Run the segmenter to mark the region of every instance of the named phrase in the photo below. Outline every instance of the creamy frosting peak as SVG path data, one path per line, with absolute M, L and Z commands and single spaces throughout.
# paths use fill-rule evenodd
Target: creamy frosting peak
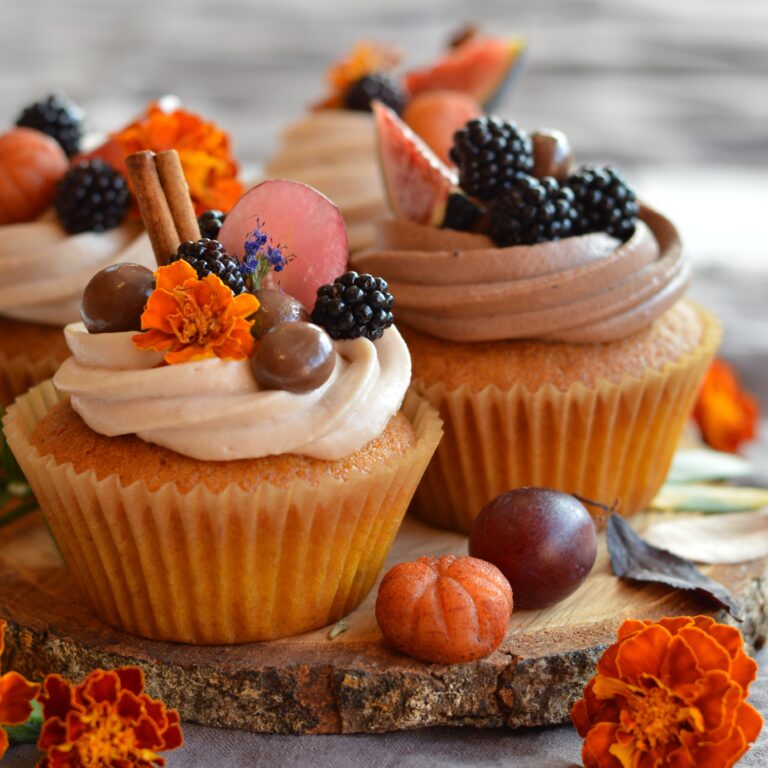
M 68 234 L 50 212 L 37 221 L 0 226 L 0 314 L 15 319 L 61 326 L 79 319 L 82 293 L 90 278 L 102 268 L 118 262 L 135 262 L 152 269 L 156 267 L 148 237 L 139 223 L 132 221 L 103 233 Z
M 58 389 L 70 395 L 72 407 L 94 431 L 109 436 L 135 433 L 144 440 L 200 460 L 230 460 L 290 453 L 331 460 L 351 455 L 382 433 L 392 416 L 399 410 L 410 380 L 410 356 L 402 338 L 395 327 L 389 329 L 375 343 L 363 338 L 333 342 L 338 356 L 333 374 L 320 388 L 304 393 L 260 389 L 251 372 L 249 360 L 224 361 L 216 358 L 175 365 L 159 365 L 162 354 L 137 350 L 131 340 L 135 333 L 88 334 L 81 322 L 65 327 L 65 337 L 74 356 L 65 361 L 53 379 Z
M 265 171 L 269 178 L 287 178 L 309 184 L 325 194 L 340 208 L 348 227 L 350 250 L 355 250 L 373 245 L 375 221 L 386 213 L 386 205 L 378 164 L 375 129 L 372 114 L 334 108 L 311 112 L 289 125 L 282 131 L 277 152 L 266 164 Z
M 355 256 L 354 268 L 386 277 L 397 300 L 397 315 L 404 323 L 441 339 L 467 342 L 525 338 L 586 343 L 610 341 L 628 336 L 648 325 L 682 296 L 689 280 L 689 270 L 676 229 L 664 216 L 644 207 L 634 235 L 624 244 L 604 233 L 594 233 L 541 244 L 499 248 L 483 235 L 436 229 L 400 220 L 385 220 L 378 226 L 377 247 Z

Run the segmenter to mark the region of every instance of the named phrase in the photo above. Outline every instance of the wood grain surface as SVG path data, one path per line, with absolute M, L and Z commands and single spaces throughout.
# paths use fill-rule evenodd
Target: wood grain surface
M 566 600 L 546 610 L 514 612 L 506 639 L 499 650 L 479 662 L 459 665 L 428 664 L 409 658 L 386 646 L 374 617 L 375 590 L 347 620 L 348 630 L 331 640 L 328 628 L 278 641 L 238 646 L 192 646 L 147 641 L 118 632 L 96 620 L 63 565 L 40 515 L 36 514 L 0 530 L 0 614 L 9 620 L 4 668 L 14 668 L 34 679 L 54 671 L 76 680 L 95 668 L 137 663 L 145 670 L 150 691 L 178 709 L 185 720 L 268 733 L 342 733 L 391 731 L 436 725 L 517 726 L 543 725 L 565 721 L 604 648 L 614 640 L 619 622 L 628 617 L 649 619 L 707 612 L 711 606 L 690 594 L 655 585 L 639 587 L 621 582 L 611 574 L 602 537 L 596 567 L 581 588 Z M 766 637 L 768 559 L 735 566 L 709 568 L 709 573 L 733 589 L 744 619 L 739 626 L 750 644 L 761 645 Z M 466 553 L 466 537 L 436 530 L 407 518 L 391 552 L 387 566 L 425 554 Z

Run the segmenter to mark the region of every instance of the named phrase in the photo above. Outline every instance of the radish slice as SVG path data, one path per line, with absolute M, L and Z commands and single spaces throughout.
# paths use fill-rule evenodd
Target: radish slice
M 264 286 L 279 287 L 298 300 L 310 311 L 314 306 L 317 290 L 321 285 L 329 283 L 347 270 L 349 253 L 347 229 L 338 207 L 322 194 L 308 185 L 288 180 L 266 180 L 244 194 L 228 214 L 218 237 L 228 253 L 242 262 L 244 255 L 244 246 L 249 234 L 260 225 L 262 232 L 268 233 L 273 245 L 281 245 L 288 262 L 281 272 L 270 272 Z

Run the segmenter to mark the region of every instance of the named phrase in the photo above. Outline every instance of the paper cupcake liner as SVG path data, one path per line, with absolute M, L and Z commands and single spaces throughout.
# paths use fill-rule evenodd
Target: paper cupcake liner
M 52 377 L 58 369 L 65 358 L 49 355 L 35 359 L 25 354 L 8 357 L 0 348 L 0 405 L 7 407 L 20 395 L 24 394 L 30 387 Z
M 644 508 L 662 485 L 701 382 L 720 341 L 721 327 L 710 314 L 702 312 L 704 337 L 698 348 L 660 370 L 649 369 L 642 378 L 625 377 L 618 385 L 604 380 L 592 388 L 577 382 L 564 392 L 548 384 L 533 393 L 520 384 L 506 391 L 492 385 L 474 393 L 465 385 L 450 391 L 442 384 L 415 379 L 411 386 L 440 412 L 446 432 L 415 494 L 411 510 L 424 521 L 441 528 L 469 533 L 474 518 L 491 499 L 509 490 L 525 486 L 550 487 L 610 505 L 618 500 L 620 513 L 629 516 Z
M 19 399 L 4 418 L 7 439 L 34 491 L 69 568 L 103 622 L 146 638 L 202 644 L 243 643 L 297 634 L 335 622 L 355 608 L 372 588 L 413 494 L 442 434 L 440 418 L 425 400 L 409 392 L 402 411 L 411 422 L 418 442 L 406 453 L 364 474 L 358 471 L 344 481 L 329 477 L 316 485 L 297 479 L 283 489 L 264 482 L 255 492 L 247 492 L 234 485 L 217 494 L 202 486 L 182 495 L 172 483 L 150 492 L 142 481 L 123 486 L 115 474 L 97 481 L 94 470 L 77 473 L 70 463 L 57 464 L 51 455 L 42 457 L 30 441 L 35 426 L 60 399 L 51 382 L 44 382 Z

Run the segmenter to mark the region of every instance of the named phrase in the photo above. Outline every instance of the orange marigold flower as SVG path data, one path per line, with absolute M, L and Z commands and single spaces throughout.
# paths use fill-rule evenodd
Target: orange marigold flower
M 759 408 L 756 399 L 741 388 L 737 377 L 732 367 L 720 359 L 716 359 L 709 368 L 694 407 L 693 416 L 699 427 L 704 441 L 713 448 L 723 451 L 736 452 L 741 444 L 756 437 L 756 426 L 760 416 Z
M 167 709 L 162 701 L 150 698 L 144 691 L 145 682 L 142 670 L 136 667 L 126 667 L 109 671 L 95 670 L 77 687 L 57 675 L 46 676 L 39 699 L 42 705 L 44 721 L 37 746 L 45 755 L 38 764 L 38 768 L 91 768 L 98 765 L 108 768 L 151 768 L 165 765 L 165 760 L 157 753 L 176 749 L 184 744 L 178 711 Z
M 248 320 L 259 308 L 259 301 L 253 294 L 245 293 L 235 296 L 219 277 L 211 274 L 199 280 L 194 269 L 181 259 L 156 271 L 156 287 L 150 296 L 141 318 L 142 333 L 135 335 L 132 340 L 137 348 L 167 352 L 163 358 L 169 365 L 214 357 L 229 359 L 244 359 L 252 353 L 254 344 L 250 331 L 253 320 Z
M 315 106 L 319 109 L 341 107 L 344 94 L 353 83 L 369 74 L 391 70 L 400 62 L 402 55 L 397 49 L 382 43 L 362 40 L 356 43 L 352 50 L 341 60 L 337 62 L 328 69 L 327 78 L 332 95 Z
M 580 735 L 585 738 L 582 755 L 585 768 L 654 768 L 664 766 L 679 768 L 731 768 L 746 751 L 762 729 L 762 717 L 746 700 L 750 683 L 755 679 L 757 664 L 743 652 L 743 638 L 736 628 L 716 623 L 708 616 L 663 618 L 658 622 L 628 620 L 620 627 L 617 643 L 608 648 L 598 663 L 596 674 L 586 686 L 583 698 L 574 705 L 571 716 Z
M 0 725 L 17 725 L 25 722 L 32 712 L 31 702 L 35 699 L 41 686 L 29 682 L 16 672 L 10 672 L 0 676 Z M 4 755 L 8 747 L 8 737 L 5 731 L 0 726 L 0 759 Z M 6 622 L 0 619 L 0 657 L 4 649 L 4 637 Z
M 209 209 L 217 209 L 228 212 L 243 193 L 243 186 L 237 179 L 238 167 L 232 156 L 229 135 L 214 124 L 184 109 L 165 110 L 157 103 L 153 101 L 144 115 L 119 132 L 111 135 L 108 143 L 119 151 L 109 153 L 119 157 L 123 166 L 120 170 L 127 175 L 124 165 L 125 158 L 136 152 L 144 150 L 160 151 L 175 149 L 178 153 L 195 207 L 198 215 Z

